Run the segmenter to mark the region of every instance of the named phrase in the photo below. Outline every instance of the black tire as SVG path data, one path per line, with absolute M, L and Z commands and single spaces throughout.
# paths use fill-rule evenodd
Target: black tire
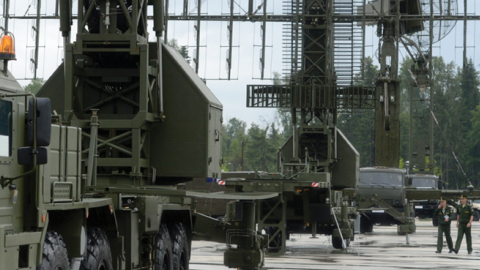
M 39 269 L 71 270 L 70 269 L 67 250 L 66 246 L 61 235 L 57 233 L 52 231 L 48 231 L 46 235 L 45 240 L 43 247 L 43 251 L 42 262 Z
M 374 224 L 372 220 L 371 222 L 370 220 L 369 225 L 367 229 L 367 232 L 371 233 L 372 231 L 373 233 L 373 228 Z
M 157 236 L 157 241 L 155 253 L 156 253 L 155 270 L 173 270 L 172 251 L 172 244 L 168 230 L 167 226 L 165 224 L 161 224 Z
M 104 231 L 97 227 L 87 227 L 87 251 L 86 255 L 84 259 L 81 263 L 80 270 L 112 270 L 112 258 L 111 251 L 108 239 Z
M 342 240 L 340 237 L 334 237 L 332 234 L 332 244 L 333 248 L 338 249 L 343 249 Z M 347 248 L 348 246 L 349 248 L 350 243 L 350 239 L 345 239 L 346 243 L 345 243 Z
M 172 243 L 172 254 L 173 270 L 189 270 L 189 244 L 185 228 L 183 224 L 179 222 L 175 222 L 168 225 L 168 229 L 170 234 L 170 238 Z
M 474 216 L 473 221 L 479 221 L 480 219 L 480 212 L 478 210 L 474 210 Z
M 360 231 L 362 234 L 365 233 L 369 233 L 373 231 L 373 222 L 366 217 L 364 216 L 362 216 L 360 220 Z
M 438 221 L 439 223 L 438 218 L 439 217 L 432 217 L 432 222 L 433 226 L 438 227 Z

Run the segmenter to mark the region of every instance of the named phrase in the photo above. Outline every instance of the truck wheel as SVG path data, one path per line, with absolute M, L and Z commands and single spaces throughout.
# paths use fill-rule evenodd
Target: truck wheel
M 373 222 L 364 216 L 362 216 L 360 222 L 360 232 L 363 233 L 368 233 L 373 231 Z
M 433 226 L 437 227 L 438 225 L 438 218 L 437 217 L 433 217 L 432 220 L 432 222 Z
M 179 222 L 176 222 L 169 224 L 168 229 L 170 234 L 170 238 L 172 242 L 172 252 L 173 270 L 189 270 L 189 245 L 187 236 L 185 228 L 183 224 Z
M 475 214 L 474 215 L 473 221 L 479 221 L 480 219 L 480 212 L 478 210 L 474 210 Z
M 334 237 L 332 234 L 332 244 L 333 248 L 337 249 L 341 249 L 343 248 L 342 243 L 342 239 L 339 237 Z M 346 247 L 349 247 L 350 243 L 350 239 L 345 239 L 346 243 L 345 241 Z
M 369 233 L 373 232 L 373 224 L 374 226 L 373 222 L 370 221 L 368 224 L 368 226 L 366 232 L 370 232 Z
M 42 262 L 40 266 L 40 270 L 41 269 L 69 270 L 70 269 L 69 265 L 67 249 L 65 244 L 61 235 L 57 233 L 52 231 L 48 231 L 46 235 L 45 240 L 43 247 L 43 251 Z
M 112 258 L 111 251 L 107 237 L 104 231 L 97 227 L 90 227 L 90 225 L 87 229 L 87 254 L 81 264 L 80 269 L 83 270 L 112 270 Z
M 155 270 L 173 270 L 172 255 L 172 244 L 168 230 L 166 224 L 161 224 L 157 235 L 156 254 Z

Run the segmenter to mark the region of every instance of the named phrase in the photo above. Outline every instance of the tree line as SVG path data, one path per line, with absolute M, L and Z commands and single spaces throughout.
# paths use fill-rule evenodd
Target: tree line
M 433 59 L 433 96 L 434 103 L 433 112 L 439 124 L 434 123 L 433 161 L 435 166 L 435 174 L 439 175 L 449 188 L 465 188 L 470 182 L 476 187 L 480 187 L 480 112 L 479 73 L 470 59 L 464 68 L 456 66 L 454 62 L 446 63 L 442 57 Z M 277 109 L 275 118 L 269 122 L 265 120 L 261 123 L 253 123 L 247 128 L 247 123 L 238 118 L 231 118 L 223 124 L 223 171 L 254 170 L 272 172 L 277 172 L 276 163 L 278 150 L 292 134 L 292 129 L 289 110 Z M 348 113 L 343 113 L 338 116 L 338 128 L 344 133 L 360 154 L 360 167 L 374 166 L 375 114 L 374 110 L 362 110 Z M 410 71 L 414 63 L 412 59 L 406 57 L 399 67 L 400 85 L 400 162 L 399 167 L 403 168 L 404 164 L 409 158 L 410 100 L 410 85 L 414 83 Z M 416 102 L 414 107 L 415 117 L 412 122 L 414 138 L 420 134 L 428 134 L 430 113 L 429 102 L 430 94 L 428 90 L 421 93 L 425 102 Z M 365 85 L 374 85 L 374 80 L 378 73 L 378 68 L 371 57 L 363 60 L 363 80 L 360 81 L 360 75 L 355 76 L 356 83 L 361 83 Z M 282 83 L 277 73 L 273 84 L 278 84 Z M 414 91 L 413 98 L 418 98 L 420 93 Z M 427 157 L 427 165 L 432 157 Z

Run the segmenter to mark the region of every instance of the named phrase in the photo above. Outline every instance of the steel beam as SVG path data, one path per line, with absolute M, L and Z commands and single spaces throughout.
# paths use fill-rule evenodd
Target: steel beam
M 196 55 L 194 61 L 196 65 L 195 66 L 195 71 L 198 75 L 199 68 L 199 64 L 200 48 L 200 36 L 201 22 L 202 20 L 200 19 L 201 13 L 201 0 L 199 0 L 197 1 L 198 5 L 198 10 L 197 25 L 195 26 L 196 34 Z
M 41 0 L 37 0 L 37 9 L 36 26 L 35 30 L 36 34 L 35 43 L 35 47 L 34 66 L 34 75 L 33 77 L 35 81 L 37 78 L 38 63 L 39 49 L 40 30 L 41 12 Z
M 263 5 L 263 9 L 264 17 L 263 22 L 261 27 L 262 39 L 262 46 L 261 53 L 262 51 L 261 62 L 261 80 L 265 79 L 264 78 L 265 64 L 265 56 L 266 38 L 266 0 L 265 0 Z
M 228 27 L 229 39 L 229 44 L 227 60 L 228 68 L 228 80 L 232 79 L 231 78 L 232 59 L 232 55 L 233 35 L 233 26 L 234 6 L 234 0 L 230 0 L 230 16 L 231 16 Z

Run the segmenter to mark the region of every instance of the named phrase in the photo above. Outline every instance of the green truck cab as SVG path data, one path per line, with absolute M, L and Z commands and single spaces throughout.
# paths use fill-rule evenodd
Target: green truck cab
M 83 198 L 81 184 L 82 179 L 81 166 L 81 128 L 63 126 L 59 123 L 52 125 L 50 100 L 46 98 L 37 98 L 33 95 L 26 93 L 7 69 L 5 65 L 0 65 L 4 68 L 0 73 L 0 175 L 1 179 L 0 200 L 0 269 L 34 269 L 41 266 L 48 269 L 51 265 L 42 259 L 50 254 L 52 249 L 57 249 L 59 253 L 69 253 L 64 257 L 72 259 L 71 265 L 79 265 L 80 261 L 86 254 L 88 233 L 87 222 L 88 215 L 103 216 L 102 221 L 92 216 L 88 223 L 93 226 L 104 222 L 108 226 L 115 225 L 111 198 Z M 68 261 L 62 260 L 57 266 L 69 265 Z
M 411 233 L 415 231 L 414 218 L 412 215 L 413 209 L 412 205 L 405 199 L 407 181 L 404 170 L 401 169 L 379 166 L 373 167 L 360 168 L 359 178 L 359 182 L 356 189 L 356 201 L 359 210 L 362 214 L 360 221 L 360 230 L 362 233 L 367 232 L 373 232 L 373 224 L 384 225 L 399 225 L 397 232 L 400 234 Z
M 414 187 L 418 190 L 438 190 L 438 184 L 439 180 L 438 176 L 425 174 L 410 174 L 406 176 L 409 178 L 410 187 Z M 417 216 L 421 219 L 429 218 L 433 217 L 433 213 L 437 208 L 439 203 L 438 200 L 432 200 L 426 199 L 424 200 L 411 200 L 410 202 L 414 204 L 414 210 L 415 216 Z M 434 223 L 435 226 L 435 220 Z

